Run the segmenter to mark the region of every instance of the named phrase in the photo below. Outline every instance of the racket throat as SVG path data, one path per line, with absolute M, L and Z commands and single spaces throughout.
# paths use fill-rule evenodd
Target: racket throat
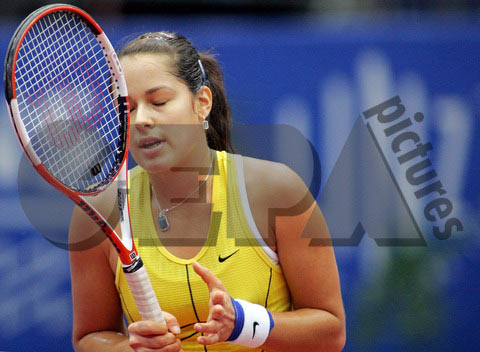
M 123 265 L 122 263 L 122 268 L 123 272 L 127 274 L 135 272 L 141 269 L 144 265 L 142 260 L 139 255 L 135 261 L 128 265 Z

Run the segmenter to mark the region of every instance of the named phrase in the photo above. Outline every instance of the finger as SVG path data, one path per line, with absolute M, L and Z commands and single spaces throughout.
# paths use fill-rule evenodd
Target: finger
M 225 305 L 227 296 L 229 299 L 229 295 L 226 292 L 215 288 L 215 289 L 212 290 L 211 294 L 212 304 L 215 305 Z
M 171 333 L 168 333 L 164 335 L 151 335 L 147 336 L 135 334 L 129 335 L 129 344 L 133 349 L 146 348 L 160 349 L 163 348 L 174 349 L 174 345 L 178 345 L 178 340 L 175 335 Z
M 211 318 L 217 320 L 222 318 L 223 316 L 224 318 L 225 311 L 222 305 L 216 305 L 211 308 Z
M 144 347 L 139 347 L 134 349 L 135 352 L 184 352 L 182 348 L 181 349 L 181 344 L 179 341 L 177 345 L 170 345 L 163 348 L 157 349 L 158 348 L 153 349 Z
M 227 291 L 224 285 L 221 280 L 216 277 L 209 269 L 201 265 L 198 262 L 194 261 L 193 264 L 194 271 L 198 274 L 207 285 L 210 291 L 211 291 L 215 288 L 219 289 L 223 291 Z
M 174 348 L 173 349 L 169 346 L 163 349 L 154 349 L 139 347 L 141 348 L 134 349 L 135 352 L 183 352 L 183 350 L 182 349 Z
M 197 342 L 200 344 L 205 345 L 211 345 L 217 343 L 219 340 L 219 335 L 215 333 L 214 334 L 210 334 L 205 336 L 200 336 L 197 338 Z
M 175 348 L 171 348 L 169 345 L 168 347 L 160 349 L 154 349 L 139 347 L 141 348 L 134 349 L 135 352 L 183 352 L 183 350 L 181 349 Z
M 133 323 L 129 325 L 128 330 L 130 334 L 136 334 L 145 336 L 152 335 L 163 335 L 167 333 L 168 329 L 166 325 L 162 323 L 154 321 L 139 321 Z
M 164 318 L 166 322 L 166 324 L 169 330 L 175 334 L 180 334 L 181 331 L 180 326 L 176 318 L 171 314 L 167 312 L 164 312 Z
M 235 319 L 235 312 L 232 303 L 231 298 L 228 293 L 218 290 L 214 290 L 211 295 L 211 304 L 214 306 L 210 310 L 210 314 L 209 318 L 218 319 L 226 317 L 229 319 Z M 222 308 L 222 311 L 218 310 L 218 308 L 213 308 L 218 306 Z M 219 317 L 215 314 L 221 314 L 221 317 Z
M 160 349 L 155 349 L 155 352 L 183 352 L 183 350 L 181 346 L 181 343 L 179 339 L 177 339 L 176 343 L 164 347 Z
M 215 333 L 219 333 L 219 328 L 220 330 L 221 325 L 218 321 L 212 320 L 212 321 L 205 323 L 198 323 L 194 325 L 194 330 L 198 332 L 209 334 Z

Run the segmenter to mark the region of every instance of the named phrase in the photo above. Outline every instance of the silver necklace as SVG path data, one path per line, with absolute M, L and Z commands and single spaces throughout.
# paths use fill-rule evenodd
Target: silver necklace
M 167 216 L 167 212 L 168 212 L 178 207 L 188 200 L 191 196 L 201 188 L 207 181 L 211 173 L 215 157 L 212 151 L 211 153 L 211 162 L 208 173 L 204 180 L 200 183 L 198 187 L 190 193 L 180 202 L 168 208 L 162 209 L 159 203 L 152 185 L 151 186 L 151 191 L 154 197 L 156 202 L 159 209 L 159 214 L 157 219 L 158 225 L 159 223 L 160 230 L 164 232 L 168 230 L 170 226 Z

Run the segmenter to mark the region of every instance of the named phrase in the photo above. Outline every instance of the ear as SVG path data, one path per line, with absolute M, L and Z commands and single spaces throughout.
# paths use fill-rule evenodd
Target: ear
M 203 85 L 196 94 L 194 100 L 194 110 L 197 115 L 200 123 L 209 115 L 212 107 L 212 93 L 209 87 Z

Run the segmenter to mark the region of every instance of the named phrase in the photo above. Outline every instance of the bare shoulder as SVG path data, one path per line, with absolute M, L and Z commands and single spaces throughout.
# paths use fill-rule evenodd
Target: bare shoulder
M 281 163 L 248 157 L 243 157 L 244 165 L 245 181 L 249 197 L 253 197 L 258 201 L 270 207 L 281 208 L 288 208 L 293 207 L 309 196 L 309 191 L 302 179 L 298 174 L 285 164 Z

